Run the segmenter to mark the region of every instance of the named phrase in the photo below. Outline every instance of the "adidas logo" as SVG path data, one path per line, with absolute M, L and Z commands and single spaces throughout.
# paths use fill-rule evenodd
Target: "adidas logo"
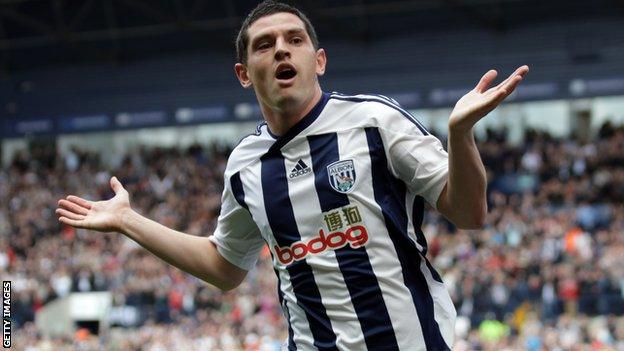
M 296 165 L 291 171 L 289 175 L 289 178 L 293 179 L 294 178 L 305 175 L 311 172 L 311 168 L 306 165 L 300 158 Z

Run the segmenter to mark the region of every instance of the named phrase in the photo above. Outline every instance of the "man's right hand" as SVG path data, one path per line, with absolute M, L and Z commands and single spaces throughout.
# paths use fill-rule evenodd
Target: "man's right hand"
M 66 198 L 58 201 L 58 207 L 55 212 L 59 216 L 59 222 L 78 228 L 82 228 L 106 232 L 117 231 L 122 233 L 122 224 L 123 216 L 131 210 L 128 193 L 116 177 L 112 177 L 110 181 L 111 187 L 115 193 L 114 197 L 108 200 L 95 202 L 71 195 Z
M 120 232 L 136 242 L 164 261 L 209 283 L 218 287 L 223 290 L 229 290 L 239 285 L 246 275 L 247 271 L 236 266 L 225 259 L 219 253 L 214 243 L 207 236 L 195 236 L 176 231 L 142 216 L 130 208 L 129 195 L 115 176 L 110 179 L 111 188 L 115 191 L 115 196 L 109 200 L 93 202 L 76 196 L 69 196 L 65 199 L 59 200 L 56 212 L 60 222 L 75 227 L 107 232 L 114 231 Z

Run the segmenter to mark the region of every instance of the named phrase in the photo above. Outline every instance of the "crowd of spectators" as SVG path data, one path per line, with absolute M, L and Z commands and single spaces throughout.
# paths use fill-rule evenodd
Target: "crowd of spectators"
M 238 289 L 224 293 L 164 263 L 122 235 L 79 230 L 59 225 L 54 212 L 57 200 L 69 193 L 96 200 L 112 197 L 108 181 L 115 174 L 130 192 L 134 209 L 167 226 L 195 235 L 211 235 L 219 212 L 224 170 L 230 148 L 218 145 L 207 147 L 196 145 L 185 150 L 171 149 L 136 149 L 109 166 L 102 163 L 97 154 L 76 149 L 62 155 L 48 147 L 33 148 L 27 153 L 17 153 L 9 166 L 0 169 L 0 271 L 4 280 L 12 280 L 13 343 L 17 349 L 32 350 L 278 350 L 288 333 L 277 297 L 277 285 L 267 249 L 256 267 Z M 428 211 L 423 229 L 429 240 L 428 255 L 449 289 L 458 312 L 456 350 L 624 350 L 624 220 L 624 128 L 606 124 L 593 140 L 556 139 L 543 132 L 528 132 L 522 145 L 509 145 L 503 132 L 492 132 L 478 145 L 489 177 L 487 224 L 481 231 L 459 231 L 433 211 Z M 45 304 L 74 292 L 109 291 L 114 299 L 107 328 L 102 327 L 98 335 L 84 327 L 73 335 L 51 338 L 42 334 L 33 323 L 36 314 Z

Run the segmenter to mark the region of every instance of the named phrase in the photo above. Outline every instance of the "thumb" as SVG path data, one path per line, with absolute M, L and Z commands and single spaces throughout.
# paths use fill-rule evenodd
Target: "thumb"
M 117 194 L 121 191 L 125 190 L 120 182 L 117 178 L 118 177 L 113 176 L 110 181 L 111 188 L 112 188 L 115 193 L 116 194 Z

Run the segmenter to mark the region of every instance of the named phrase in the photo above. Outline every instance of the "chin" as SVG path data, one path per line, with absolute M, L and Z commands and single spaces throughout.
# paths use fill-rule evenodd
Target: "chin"
M 280 94 L 276 97 L 275 101 L 277 105 L 281 107 L 287 107 L 291 106 L 296 105 L 301 102 L 301 97 L 296 94 L 295 92 L 291 91 L 284 90 L 280 92 Z

